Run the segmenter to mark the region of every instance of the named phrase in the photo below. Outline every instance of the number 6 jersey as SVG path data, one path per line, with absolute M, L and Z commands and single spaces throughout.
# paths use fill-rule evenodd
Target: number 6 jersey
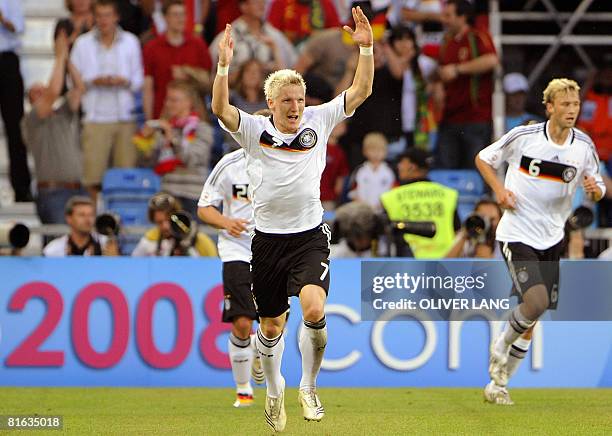
M 242 148 L 224 156 L 213 169 L 205 183 L 197 207 L 213 206 L 219 209 L 222 205 L 223 214 L 228 217 L 249 220 L 248 232 L 243 232 L 239 238 L 233 237 L 225 230 L 220 231 L 218 245 L 219 256 L 223 262 L 238 261 L 250 262 L 251 256 L 251 240 L 249 233 L 254 229 L 253 218 L 253 211 L 248 190 L 248 176 L 246 172 L 246 153 Z
M 576 128 L 572 128 L 564 144 L 560 146 L 551 141 L 548 129 L 549 121 L 533 125 L 516 127 L 479 153 L 479 158 L 496 169 L 504 162 L 508 163 L 504 187 L 516 195 L 516 210 L 505 210 L 497 228 L 496 239 L 503 242 L 521 242 L 539 250 L 548 248 L 559 242 L 564 236 L 564 225 L 572 210 L 572 199 L 577 187 L 582 185 L 585 176 L 593 176 L 605 194 L 605 186 L 599 171 L 599 160 L 592 140 L 584 133 Z

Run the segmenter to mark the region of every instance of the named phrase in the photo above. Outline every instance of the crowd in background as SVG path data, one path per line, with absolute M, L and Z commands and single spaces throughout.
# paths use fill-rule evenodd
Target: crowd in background
M 58 21 L 54 35 L 55 62 L 48 81 L 23 89 L 17 53 L 24 20 L 17 0 L 0 0 L 0 101 L 10 157 L 10 173 L 16 201 L 32 201 L 31 182 L 25 153 L 28 149 L 34 158 L 35 199 L 41 223 L 64 223 L 67 200 L 76 195 L 88 195 L 95 205 L 106 169 L 113 167 L 149 167 L 162 177 L 162 190 L 176 199 L 194 216 L 204 179 L 220 157 L 238 146 L 222 132 L 209 109 L 211 86 L 217 62 L 217 44 L 226 22 L 232 23 L 235 53 L 230 68 L 231 104 L 250 113 L 267 107 L 262 84 L 269 71 L 293 67 L 305 77 L 307 105 L 325 103 L 350 85 L 359 52 L 342 29 L 343 24 L 351 25 L 350 7 L 359 4 L 369 18 L 374 32 L 375 75 L 372 95 L 350 119 L 336 127 L 329 140 L 327 164 L 321 183 L 321 199 L 328 212 L 348 201 L 365 202 L 376 212 L 383 211 L 382 195 L 404 182 L 398 173 L 401 162 L 415 150 L 425 153 L 428 169 L 474 169 L 474 155 L 492 141 L 492 103 L 494 72 L 501 63 L 487 29 L 486 15 L 476 16 L 474 4 L 467 0 L 387 0 L 351 2 L 347 0 L 171 0 L 161 1 L 65 0 L 69 16 Z M 602 169 L 612 160 L 612 143 L 608 100 L 612 91 L 612 62 L 608 62 L 583 86 L 584 102 L 579 126 L 593 137 L 602 161 Z M 542 121 L 545 114 L 533 115 L 526 110 L 526 98 L 530 90 L 526 77 L 517 70 L 504 75 L 503 88 L 506 95 L 506 130 L 530 121 Z M 599 226 L 612 226 L 612 210 L 609 199 L 600 207 Z M 23 95 L 29 99 L 31 110 L 23 116 Z

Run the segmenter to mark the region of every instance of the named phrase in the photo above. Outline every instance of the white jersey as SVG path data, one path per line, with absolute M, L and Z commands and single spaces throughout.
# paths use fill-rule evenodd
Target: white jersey
M 223 214 L 228 217 L 245 219 L 250 223 L 247 227 L 248 233 L 244 233 L 238 238 L 230 235 L 226 230 L 220 230 L 218 245 L 219 256 L 223 262 L 238 261 L 251 262 L 251 240 L 249 233 L 254 229 L 253 212 L 250 197 L 248 193 L 249 180 L 246 170 L 246 152 L 242 148 L 224 156 L 217 164 L 210 174 L 204 185 L 198 204 L 199 207 L 213 206 L 218 208 L 222 206 Z
M 230 133 L 233 137 L 247 152 L 247 168 L 256 228 L 264 233 L 289 234 L 313 229 L 322 222 L 323 210 L 320 199 L 320 179 L 326 163 L 326 149 L 329 136 L 335 126 L 350 115 L 345 114 L 344 92 L 330 102 L 320 105 L 306 107 L 297 134 L 284 134 L 277 130 L 271 118 L 251 115 L 239 110 L 239 126 L 237 132 L 230 132 L 220 120 L 221 127 Z
M 593 176 L 605 194 L 605 186 L 599 171 L 599 160 L 592 140 L 584 133 L 573 127 L 564 145 L 558 145 L 552 142 L 548 130 L 548 122 L 533 125 L 516 127 L 504 135 L 501 139 L 482 150 L 479 154 L 480 159 L 497 169 L 503 161 L 509 164 L 505 180 L 505 187 L 516 195 L 516 209 L 505 211 L 497 227 L 496 239 L 505 242 L 521 242 L 538 250 L 546 249 L 560 242 L 564 235 L 564 225 L 572 210 L 572 198 L 576 190 L 586 176 Z

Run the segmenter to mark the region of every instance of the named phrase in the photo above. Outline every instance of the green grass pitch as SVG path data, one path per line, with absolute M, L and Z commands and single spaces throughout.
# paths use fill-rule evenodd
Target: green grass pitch
M 327 415 L 320 423 L 304 421 L 297 400 L 297 390 L 293 388 L 286 391 L 287 425 L 285 435 L 394 435 L 417 434 L 572 434 L 610 434 L 612 430 L 612 389 L 512 389 L 511 394 L 516 404 L 512 406 L 496 406 L 483 403 L 482 390 L 471 388 L 320 388 L 320 394 Z M 17 414 L 63 415 L 65 432 L 77 435 L 99 434 L 104 435 L 165 435 L 178 434 L 201 435 L 248 435 L 271 434 L 263 417 L 264 389 L 256 389 L 256 402 L 251 408 L 235 409 L 231 406 L 234 399 L 233 389 L 187 388 L 0 388 L 0 415 Z M 60 434 L 56 431 L 35 431 L 30 434 Z M 30 433 L 24 430 L 11 433 L 22 435 Z

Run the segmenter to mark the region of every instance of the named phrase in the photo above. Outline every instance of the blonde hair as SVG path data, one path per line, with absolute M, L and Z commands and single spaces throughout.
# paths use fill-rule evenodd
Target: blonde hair
M 278 96 L 281 88 L 287 85 L 300 85 L 306 92 L 306 84 L 301 74 L 294 70 L 288 69 L 283 69 L 271 73 L 266 79 L 264 83 L 264 91 L 266 99 L 272 100 Z
M 374 149 L 383 148 L 386 152 L 388 142 L 384 134 L 377 132 L 371 132 L 364 136 L 363 143 L 363 151 Z
M 566 92 L 573 91 L 580 92 L 580 86 L 573 80 L 565 78 L 558 78 L 550 81 L 543 93 L 543 99 L 542 103 L 545 105 L 553 102 L 556 95 L 560 92 L 564 91 Z

